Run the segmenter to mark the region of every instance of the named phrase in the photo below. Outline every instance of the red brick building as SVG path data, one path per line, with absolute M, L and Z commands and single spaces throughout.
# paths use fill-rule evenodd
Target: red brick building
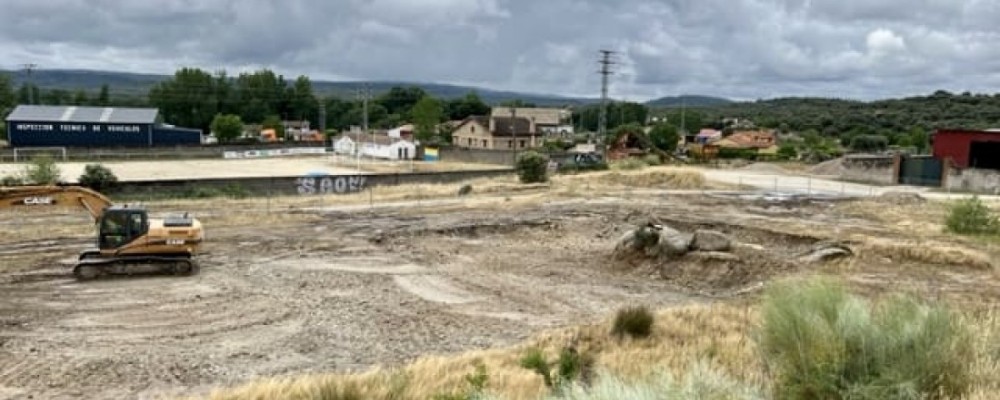
M 1000 169 L 1000 131 L 952 130 L 937 130 L 932 138 L 933 155 L 935 159 L 945 161 L 954 167 L 963 168 Z

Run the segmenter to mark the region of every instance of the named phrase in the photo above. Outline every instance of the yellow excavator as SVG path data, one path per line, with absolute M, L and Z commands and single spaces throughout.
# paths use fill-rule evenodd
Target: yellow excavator
M 127 275 L 152 272 L 188 275 L 196 273 L 199 267 L 193 258 L 199 250 L 204 238 L 201 222 L 187 214 L 159 219 L 150 219 L 145 208 L 125 205 L 115 205 L 103 194 L 81 186 L 53 186 L 26 186 L 0 187 L 0 209 L 17 208 L 82 207 L 93 217 L 98 229 L 97 248 L 83 251 L 73 269 L 73 274 L 80 280 L 90 280 L 106 275 Z

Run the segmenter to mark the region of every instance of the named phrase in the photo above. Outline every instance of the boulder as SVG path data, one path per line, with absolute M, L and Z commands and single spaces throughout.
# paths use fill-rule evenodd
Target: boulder
M 824 262 L 826 261 L 853 256 L 854 252 L 850 248 L 843 244 L 837 243 L 821 242 L 814 246 L 812 250 L 798 258 L 799 262 L 810 263 Z
M 699 230 L 694 233 L 693 240 L 691 244 L 691 248 L 696 251 L 717 252 L 722 252 L 729 251 L 732 247 L 732 240 L 726 235 L 720 232 L 711 230 Z
M 659 231 L 659 237 L 655 247 L 655 251 L 653 255 L 666 256 L 670 257 L 675 256 L 681 256 L 688 253 L 694 238 L 694 234 L 684 233 L 666 226 L 662 226 Z

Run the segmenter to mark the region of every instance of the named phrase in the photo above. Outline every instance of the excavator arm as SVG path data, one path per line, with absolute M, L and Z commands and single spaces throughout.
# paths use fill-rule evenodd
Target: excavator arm
M 113 204 L 106 196 L 87 188 L 78 186 L 52 186 L 26 186 L 0 187 L 0 209 L 19 207 L 51 207 L 55 206 L 74 207 L 81 207 L 88 211 L 96 223 L 103 215 L 106 208 Z

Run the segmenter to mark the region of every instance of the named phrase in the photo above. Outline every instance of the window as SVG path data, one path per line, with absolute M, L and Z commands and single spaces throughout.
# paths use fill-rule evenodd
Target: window
M 488 148 L 487 140 L 482 140 L 482 147 L 486 148 L 487 146 Z
M 524 148 L 525 146 L 525 142 L 524 140 L 520 140 L 519 145 L 520 148 Z
M 509 141 L 509 139 L 507 142 L 508 148 L 513 148 L 513 141 Z
M 472 140 L 471 138 L 467 138 L 467 145 L 468 147 L 472 147 Z
M 473 125 L 469 127 L 471 128 L 470 129 L 471 133 L 475 133 L 476 129 L 475 131 L 475 126 Z

